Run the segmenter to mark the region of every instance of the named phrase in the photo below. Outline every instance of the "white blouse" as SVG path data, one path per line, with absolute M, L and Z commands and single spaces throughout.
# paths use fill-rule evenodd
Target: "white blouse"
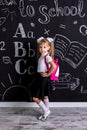
M 40 58 L 38 60 L 37 72 L 41 73 L 40 72 L 47 72 L 47 67 L 44 59 L 44 56 L 46 56 L 46 61 L 48 63 L 52 61 L 52 57 L 51 56 L 49 56 L 49 54 L 47 55 L 47 53 L 44 54 L 41 54 Z M 46 56 L 47 55 L 47 56 Z

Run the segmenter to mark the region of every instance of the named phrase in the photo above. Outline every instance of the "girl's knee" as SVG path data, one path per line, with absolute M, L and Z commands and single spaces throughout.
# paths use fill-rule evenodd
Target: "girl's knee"
M 37 103 L 40 103 L 41 100 L 39 98 L 33 97 L 33 101 Z
M 48 96 L 44 96 L 44 99 L 48 99 Z
M 35 97 L 32 98 L 34 102 L 35 101 L 38 99 Z

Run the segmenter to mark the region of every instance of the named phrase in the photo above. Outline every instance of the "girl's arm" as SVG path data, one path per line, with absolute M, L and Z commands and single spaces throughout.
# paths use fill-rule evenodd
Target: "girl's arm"
M 54 70 L 56 69 L 56 65 L 55 65 L 54 61 L 52 61 L 48 63 L 51 65 L 50 71 L 49 69 L 49 72 L 42 72 L 41 75 L 43 77 L 49 77 Z

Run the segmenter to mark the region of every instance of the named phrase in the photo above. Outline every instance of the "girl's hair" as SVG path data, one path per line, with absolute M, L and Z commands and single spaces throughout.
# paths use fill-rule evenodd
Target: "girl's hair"
M 37 42 L 37 58 L 39 58 L 41 54 L 40 54 L 39 50 L 39 46 L 44 43 L 48 43 L 49 47 L 50 45 L 50 50 L 48 51 L 49 55 L 53 58 L 51 59 L 54 59 L 54 42 L 50 42 L 46 39 L 45 38 L 41 40 L 40 40 L 38 44 Z

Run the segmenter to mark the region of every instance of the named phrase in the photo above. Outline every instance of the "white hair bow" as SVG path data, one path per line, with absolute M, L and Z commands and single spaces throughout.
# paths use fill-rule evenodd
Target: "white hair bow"
M 37 43 L 38 43 L 43 39 L 45 38 L 43 37 L 41 37 L 37 39 Z
M 46 38 L 50 43 L 54 41 L 54 39 L 50 37 L 48 37 Z M 46 39 L 44 37 L 41 37 L 37 39 L 37 43 L 39 43 L 41 40 Z
M 55 40 L 52 38 L 48 37 L 46 38 L 49 42 L 53 42 Z

